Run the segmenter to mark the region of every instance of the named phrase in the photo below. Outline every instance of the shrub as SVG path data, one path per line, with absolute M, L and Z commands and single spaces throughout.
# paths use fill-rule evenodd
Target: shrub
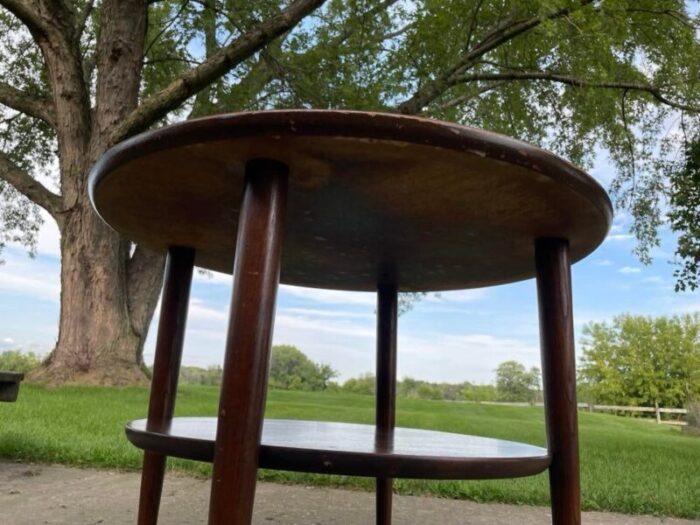
M 326 389 L 331 379 L 339 374 L 328 365 L 316 363 L 310 359 L 296 347 L 289 345 L 277 345 L 272 347 L 269 377 L 270 388 L 288 390 L 319 391 Z
M 0 370 L 5 371 L 25 373 L 38 366 L 41 364 L 41 360 L 34 352 L 22 352 L 18 350 L 10 350 L 0 353 Z
M 342 389 L 347 392 L 366 395 L 374 395 L 376 392 L 376 383 L 375 376 L 371 374 L 364 374 L 356 378 L 349 379 L 343 384 Z

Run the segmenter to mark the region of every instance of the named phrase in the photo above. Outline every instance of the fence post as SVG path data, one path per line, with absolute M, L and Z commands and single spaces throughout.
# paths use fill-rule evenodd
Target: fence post
M 660 412 L 658 400 L 656 400 L 654 404 L 656 419 L 657 424 L 661 424 L 661 414 Z

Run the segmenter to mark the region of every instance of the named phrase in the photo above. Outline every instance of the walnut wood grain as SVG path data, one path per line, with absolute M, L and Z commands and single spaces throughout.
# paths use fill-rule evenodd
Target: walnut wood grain
M 374 477 L 429 479 L 493 479 L 526 476 L 544 471 L 550 463 L 547 450 L 536 446 L 495 439 L 417 429 L 395 428 L 393 449 L 389 451 L 376 445 L 374 425 L 267 419 L 264 424 L 258 464 L 262 468 L 319 473 Z M 150 432 L 145 429 L 145 420 L 133 421 L 126 426 L 126 436 L 137 447 L 176 457 L 211 462 L 213 458 L 216 418 L 175 417 L 168 432 Z
M 544 398 L 548 447 L 552 460 L 549 470 L 553 525 L 581 525 L 581 509 L 576 385 L 576 360 L 574 348 L 574 332 L 569 247 L 566 239 L 538 239 L 536 243 L 536 258 Z
M 147 424 L 147 428 L 152 431 L 159 431 L 168 428 L 174 411 L 183 348 L 195 252 L 190 248 L 180 247 L 173 247 L 168 250 L 155 351 Z M 144 455 L 140 489 L 139 508 L 137 521 L 138 525 L 157 525 L 165 472 L 167 456 L 147 450 Z
M 287 193 L 288 168 L 284 164 L 268 159 L 251 159 L 246 166 L 245 187 L 237 236 L 232 292 L 220 395 L 209 514 L 209 525 L 246 525 L 251 523 L 256 482 L 257 460 L 262 429 L 274 316 L 280 269 L 280 259 Z
M 545 237 L 569 238 L 573 262 L 587 256 L 606 236 L 613 213 L 605 191 L 586 173 L 554 155 L 524 143 L 486 131 L 428 119 L 377 113 L 302 110 L 257 112 L 222 115 L 172 125 L 134 137 L 107 152 L 90 173 L 90 194 L 95 208 L 105 221 L 128 238 L 160 251 L 171 245 L 191 246 L 197 250 L 196 265 L 231 273 L 245 163 L 256 156 L 277 159 L 290 167 L 287 229 L 284 241 L 281 281 L 288 284 L 326 288 L 371 291 L 390 274 L 400 291 L 461 289 L 522 280 L 534 276 L 534 239 Z

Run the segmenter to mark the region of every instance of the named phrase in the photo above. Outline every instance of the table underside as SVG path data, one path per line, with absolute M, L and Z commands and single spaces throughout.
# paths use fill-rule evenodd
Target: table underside
M 92 170 L 89 189 L 94 206 L 103 219 L 126 238 L 162 253 L 172 246 L 195 248 L 197 266 L 228 273 L 232 272 L 246 164 L 254 158 L 276 159 L 290 169 L 280 279 L 285 284 L 343 290 L 374 291 L 378 282 L 393 282 L 402 291 L 424 291 L 472 288 L 516 281 L 534 277 L 534 242 L 540 238 L 567 238 L 574 263 L 589 254 L 606 236 L 613 212 L 605 191 L 583 171 L 549 153 L 519 141 L 480 130 L 436 121 L 395 115 L 331 111 L 275 111 L 224 115 L 182 123 L 140 135 L 111 149 Z
M 451 433 L 405 428 L 395 428 L 392 447 L 376 434 L 375 426 L 370 425 L 309 421 L 265 419 L 259 461 L 259 468 L 329 474 L 375 477 L 426 479 L 494 479 L 527 476 L 543 472 L 551 464 L 547 449 L 517 442 Z M 213 462 L 217 418 L 178 417 L 172 420 L 169 430 L 162 432 L 146 431 L 146 419 L 131 421 L 126 428 L 127 437 L 137 447 L 175 457 L 209 462 Z

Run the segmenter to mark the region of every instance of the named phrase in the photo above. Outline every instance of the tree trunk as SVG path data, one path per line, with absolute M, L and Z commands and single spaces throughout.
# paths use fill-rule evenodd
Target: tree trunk
M 52 384 L 74 383 L 124 386 L 147 382 L 143 360 L 143 348 L 160 290 L 162 279 L 163 256 L 139 252 L 130 257 L 131 244 L 124 241 L 95 215 L 86 199 L 82 200 L 68 216 L 61 229 L 61 310 L 58 341 L 53 351 L 42 367 L 31 374 L 30 378 Z
M 90 102 L 84 82 L 78 35 L 71 12 L 57 8 L 47 22 L 52 32 L 37 36 L 50 72 L 57 115 L 61 184 L 64 210 L 56 217 L 61 235 L 61 302 L 58 342 L 42 367 L 31 374 L 31 378 L 55 384 L 70 383 L 118 385 L 146 383 L 143 348 L 162 283 L 163 257 L 140 249 L 132 250 L 132 245 L 103 223 L 92 210 L 86 191 L 86 175 L 90 167 L 112 144 L 109 137 L 114 127 L 137 107 L 147 21 L 147 0 L 105 0 L 101 5 L 101 17 L 109 22 L 102 25 L 97 44 L 97 75 L 94 112 L 90 110 Z M 64 21 L 63 33 L 55 26 L 57 21 Z

